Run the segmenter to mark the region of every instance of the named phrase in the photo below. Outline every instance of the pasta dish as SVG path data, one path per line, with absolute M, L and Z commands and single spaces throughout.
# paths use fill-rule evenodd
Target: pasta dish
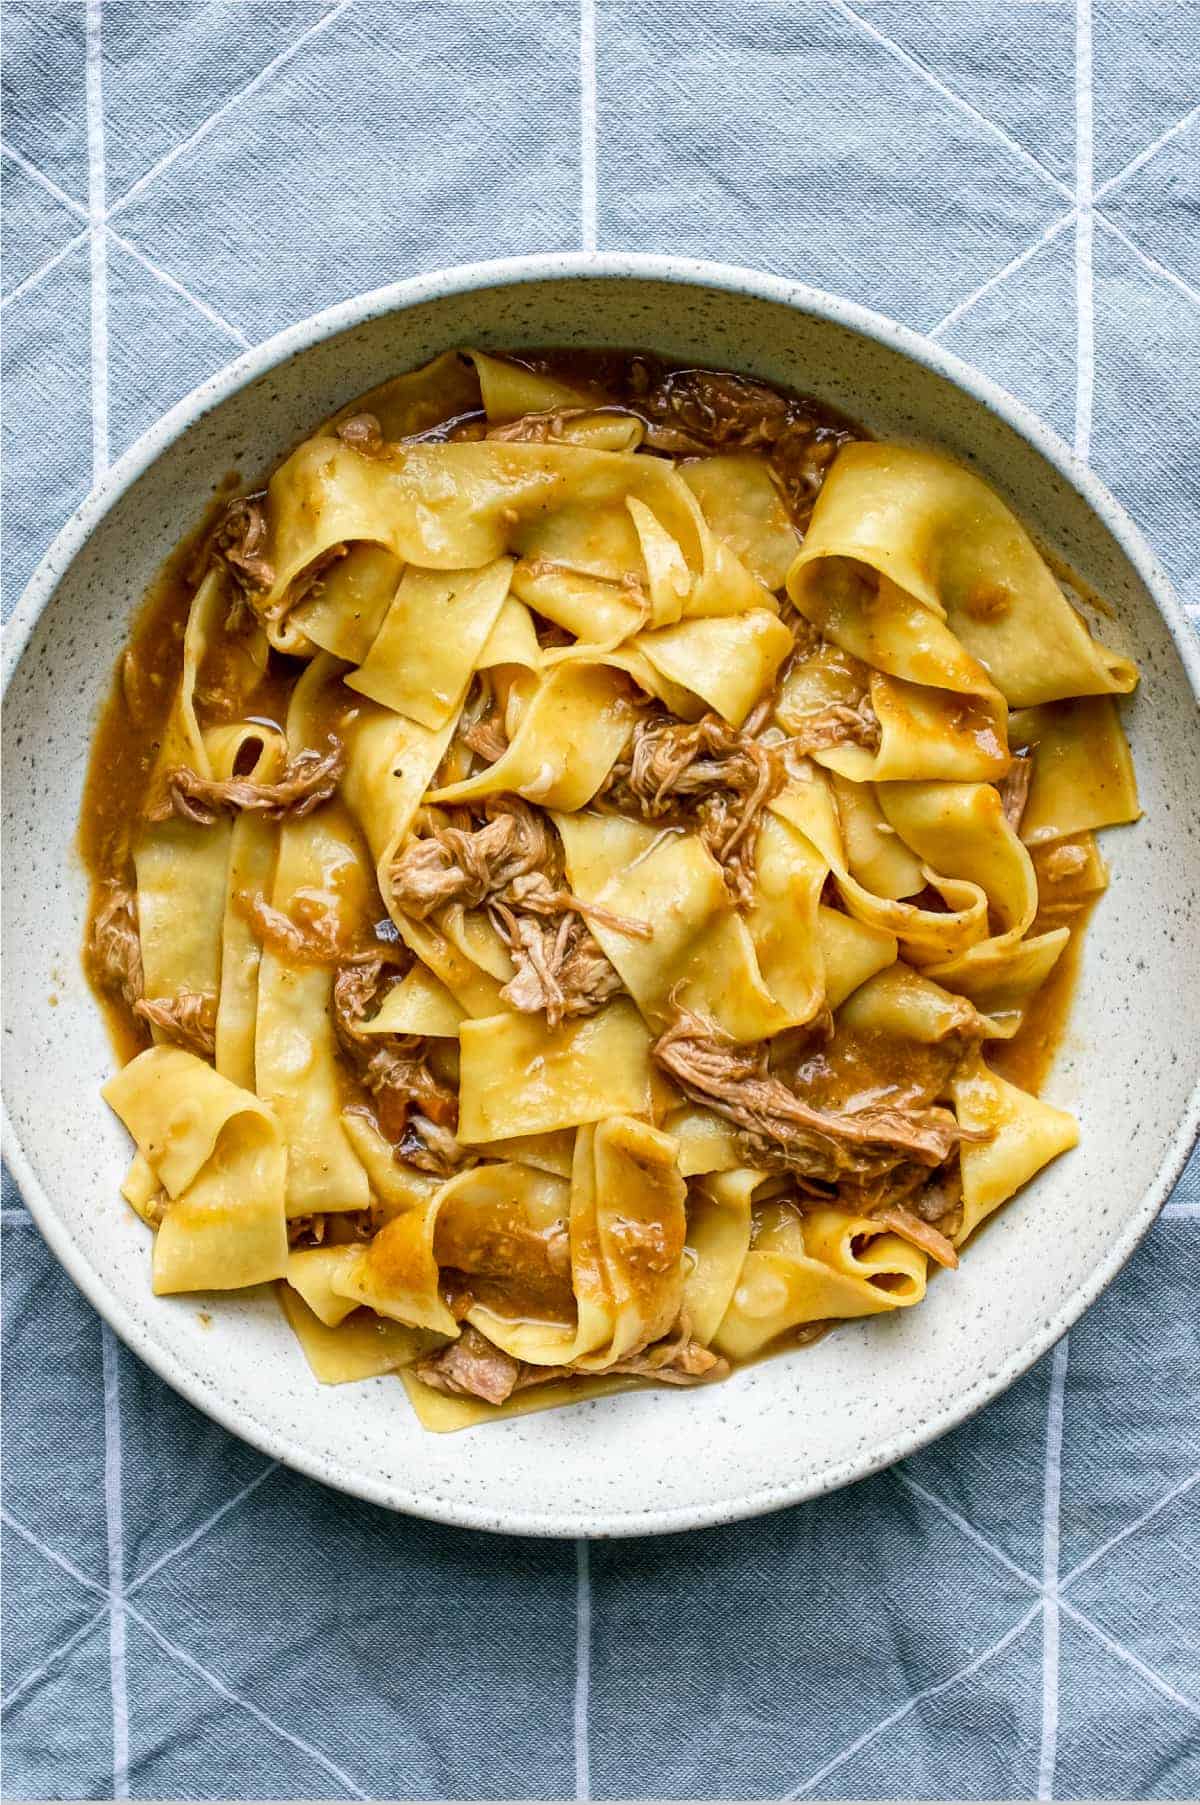
M 421 1423 L 439 1430 L 639 1384 L 694 1385 L 852 1319 L 911 1309 L 995 1209 L 1079 1137 L 1075 1119 L 1037 1096 L 1062 1022 L 1087 913 L 1108 882 L 1095 831 L 1138 818 L 1135 777 L 1114 698 L 1134 688 L 1135 666 L 1100 643 L 1020 522 L 977 474 L 926 449 L 876 441 L 820 404 L 748 378 L 623 352 L 449 353 L 347 405 L 295 448 L 257 494 L 229 496 L 171 562 L 136 624 L 95 742 L 80 831 L 94 886 L 84 958 L 124 1062 L 102 1092 L 136 1144 L 122 1194 L 153 1232 L 153 1291 L 201 1293 L 272 1284 L 315 1376 L 328 1384 L 399 1372 Z

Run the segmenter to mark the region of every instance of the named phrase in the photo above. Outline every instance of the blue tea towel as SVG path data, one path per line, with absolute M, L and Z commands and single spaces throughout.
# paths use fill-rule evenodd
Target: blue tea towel
M 1200 1169 L 1194 1163 L 1144 1247 L 1068 1339 L 981 1416 L 897 1469 L 829 1498 L 752 1523 L 660 1541 L 565 1545 L 476 1536 L 391 1516 L 294 1477 L 200 1417 L 119 1345 L 53 1262 L 12 1187 L 4 1191 L 4 1785 L 6 1797 L 263 1798 L 1179 1798 L 1200 1793 L 1200 1608 L 1196 1414 Z M 1078 447 L 1138 519 L 1193 607 L 1199 603 L 1195 426 L 1200 413 L 1200 201 L 1197 196 L 1200 11 L 1188 0 L 319 0 L 3 0 L 5 579 L 10 606 L 51 538 L 105 467 L 168 407 L 241 350 L 330 302 L 412 273 L 498 255 L 589 247 L 683 253 L 773 270 L 852 297 L 932 334 L 1022 398 Z

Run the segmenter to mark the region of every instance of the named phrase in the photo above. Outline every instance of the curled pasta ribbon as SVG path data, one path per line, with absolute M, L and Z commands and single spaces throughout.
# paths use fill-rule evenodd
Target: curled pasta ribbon
M 788 590 L 795 604 L 823 634 L 876 669 L 908 681 L 982 696 L 997 688 L 1012 707 L 1025 707 L 1061 698 L 1129 692 L 1137 681 L 1135 665 L 1093 639 L 1019 521 L 989 486 L 969 470 L 933 453 L 897 445 L 863 442 L 845 447 L 834 462 L 815 506 L 805 541 L 788 575 Z
M 235 1289 L 284 1276 L 288 1253 L 284 1202 L 286 1155 L 275 1114 L 256 1096 L 220 1076 L 206 1062 L 178 1047 L 154 1046 L 136 1057 L 103 1087 L 102 1094 L 133 1137 L 140 1156 L 168 1199 L 153 1247 L 153 1287 L 157 1294 L 199 1289 Z
M 927 1256 L 871 1218 L 849 1216 L 836 1210 L 817 1209 L 800 1216 L 785 1207 L 769 1205 L 759 1212 L 759 1226 L 753 1248 L 747 1253 L 730 1302 L 712 1344 L 732 1359 L 748 1359 L 790 1330 L 827 1321 L 879 1314 L 919 1303 L 926 1289 Z

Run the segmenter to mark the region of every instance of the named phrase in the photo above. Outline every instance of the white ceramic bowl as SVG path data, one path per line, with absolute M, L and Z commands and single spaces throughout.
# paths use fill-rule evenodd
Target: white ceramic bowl
M 910 1453 L 992 1399 L 1060 1336 L 1116 1273 L 1148 1227 L 1181 1169 L 1200 1114 L 1200 849 L 1194 817 L 1200 786 L 1200 658 L 1162 570 L 1122 510 L 1059 440 L 1014 401 L 938 347 L 863 309 L 777 278 L 671 258 L 558 256 L 482 265 L 405 282 L 330 309 L 247 354 L 173 410 L 125 456 L 65 528 L 33 579 L 8 633 L 4 730 L 5 1146 L 39 1228 L 77 1283 L 128 1344 L 194 1404 L 261 1449 L 328 1483 L 390 1507 L 472 1527 L 552 1535 L 661 1532 L 744 1517 L 835 1488 Z M 1072 1022 L 1048 1094 L 1081 1116 L 1082 1144 L 1027 1188 L 918 1310 L 843 1328 L 813 1348 L 755 1365 L 715 1388 L 629 1394 L 444 1438 L 422 1432 L 394 1378 L 331 1390 L 315 1384 L 270 1295 L 226 1293 L 203 1325 L 197 1299 L 151 1297 L 147 1233 L 117 1195 L 129 1145 L 97 1094 L 113 1056 L 78 960 L 87 884 L 72 845 L 92 729 L 132 614 L 165 554 L 197 519 L 231 465 L 250 477 L 270 467 L 315 421 L 382 378 L 456 345 L 619 344 L 780 380 L 838 406 L 880 435 L 927 442 L 977 466 L 1039 538 L 1113 605 L 1104 638 L 1139 661 L 1142 685 L 1125 709 L 1146 817 L 1111 837 L 1112 886 L 1093 922 Z

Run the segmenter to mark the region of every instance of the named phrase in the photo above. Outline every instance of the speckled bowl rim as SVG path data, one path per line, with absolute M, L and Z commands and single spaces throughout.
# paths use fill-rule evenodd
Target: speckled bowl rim
M 665 282 L 744 294 L 815 316 L 887 346 L 965 391 L 1014 429 L 1080 494 L 1123 551 L 1157 605 L 1200 704 L 1200 649 L 1163 568 L 1124 509 L 1063 441 L 1027 407 L 969 365 L 913 330 L 853 302 L 784 278 L 714 262 L 632 253 L 533 255 L 458 266 L 391 284 L 328 307 L 243 354 L 173 407 L 118 460 L 64 526 L 36 570 L 6 628 L 0 672 L 5 695 L 34 627 L 52 600 L 59 582 L 97 525 L 136 479 L 177 439 L 238 389 L 323 339 L 388 313 L 484 288 L 574 278 Z M 387 1508 L 470 1529 L 559 1537 L 652 1534 L 712 1526 L 759 1515 L 827 1493 L 888 1467 L 956 1427 L 1004 1391 L 1060 1339 L 1119 1272 L 1149 1229 L 1177 1181 L 1200 1131 L 1200 1081 L 1154 1177 L 1106 1254 L 1045 1322 L 997 1369 L 972 1383 L 940 1411 L 810 1479 L 760 1488 L 735 1501 L 565 1520 L 533 1510 L 495 1513 L 347 1471 L 209 1391 L 154 1342 L 86 1261 L 55 1213 L 12 1126 L 6 1102 L 0 1113 L 0 1138 L 7 1163 L 45 1240 L 81 1291 L 128 1346 L 192 1405 L 271 1457 L 327 1485 Z

